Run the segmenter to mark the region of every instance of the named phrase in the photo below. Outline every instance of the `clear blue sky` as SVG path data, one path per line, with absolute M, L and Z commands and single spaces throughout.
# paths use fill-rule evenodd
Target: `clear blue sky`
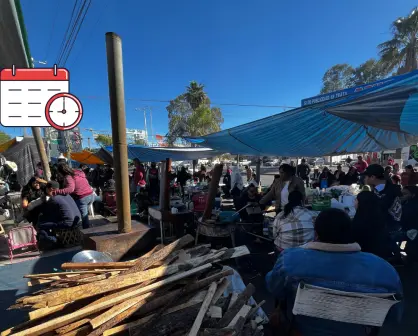
M 85 108 L 81 128 L 91 127 L 98 130 L 110 130 L 110 120 L 105 42 L 105 33 L 111 31 L 122 36 L 123 46 L 127 127 L 144 128 L 143 116 L 134 109 L 150 105 L 153 110 L 153 128 L 155 134 L 166 134 L 168 121 L 165 103 L 143 102 L 138 99 L 168 100 L 175 98 L 192 79 L 203 83 L 209 96 L 215 105 L 225 103 L 300 106 L 300 99 L 318 94 L 321 86 L 321 79 L 326 69 L 337 63 L 358 64 L 377 54 L 376 45 L 390 38 L 389 24 L 399 16 L 407 15 L 416 4 L 414 0 L 353 0 L 349 1 L 319 0 L 280 1 L 276 0 L 215 0 L 207 1 L 185 0 L 144 1 L 134 0 L 94 0 L 67 64 L 71 78 L 71 92 L 80 98 Z M 33 58 L 54 65 L 71 13 L 74 0 L 21 0 Z M 267 108 L 222 106 L 225 121 L 222 128 L 227 128 L 281 112 L 283 108 Z M 55 14 L 59 16 L 52 33 L 52 41 L 48 49 Z

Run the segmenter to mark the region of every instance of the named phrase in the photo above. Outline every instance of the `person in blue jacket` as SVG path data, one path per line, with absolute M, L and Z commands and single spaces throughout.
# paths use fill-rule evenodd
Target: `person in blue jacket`
M 367 293 L 395 293 L 396 298 L 402 301 L 402 285 L 398 273 L 388 262 L 373 254 L 362 252 L 359 244 L 353 242 L 351 228 L 352 224 L 350 218 L 344 211 L 337 209 L 328 209 L 320 213 L 315 222 L 316 241 L 308 243 L 303 246 L 284 250 L 280 255 L 273 269 L 266 275 L 266 284 L 268 289 L 279 303 L 278 308 L 281 324 L 295 335 L 310 336 L 336 335 L 341 336 L 364 336 L 369 335 L 365 326 L 291 314 L 298 285 L 302 282 L 311 285 L 348 292 Z M 393 305 L 386 318 L 385 323 L 389 320 L 400 322 L 402 311 L 402 302 L 400 302 Z

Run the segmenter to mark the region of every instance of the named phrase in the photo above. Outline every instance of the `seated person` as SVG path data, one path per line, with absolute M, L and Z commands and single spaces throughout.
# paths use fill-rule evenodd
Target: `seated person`
M 70 228 L 81 224 L 81 214 L 73 198 L 69 195 L 54 195 L 55 191 L 59 189 L 59 183 L 55 181 L 49 181 L 46 186 L 46 193 L 45 202 L 42 209 L 42 212 L 39 217 L 38 223 L 39 229 L 46 230 L 60 228 Z
M 240 212 L 240 216 L 242 220 L 248 222 L 259 223 L 263 221 L 263 217 L 261 208 L 259 202 L 261 200 L 261 196 L 257 190 L 257 186 L 252 182 L 247 188 L 245 188 L 238 201 L 238 207 L 237 211 L 248 205 L 248 207 Z
M 328 167 L 324 167 L 323 170 L 318 179 L 318 182 L 313 185 L 314 188 L 318 187 L 321 189 L 325 189 L 330 187 L 336 183 L 336 179 L 335 177 L 330 171 Z
M 317 241 L 308 243 L 304 246 L 284 250 L 280 255 L 272 271 L 267 274 L 266 279 L 267 288 L 280 302 L 280 314 L 282 326 L 288 330 L 289 334 L 312 335 L 367 336 L 365 325 L 351 324 L 299 315 L 293 315 L 292 310 L 298 285 L 302 281 L 307 284 L 341 291 L 367 293 L 394 293 L 400 299 L 402 295 L 402 285 L 397 271 L 386 261 L 373 254 L 361 252 L 360 246 L 351 240 L 351 221 L 349 217 L 344 211 L 331 208 L 320 213 L 315 222 L 315 232 L 317 236 Z M 393 305 L 385 320 L 400 321 L 402 310 L 402 303 Z M 278 330 L 275 334 L 280 334 Z
M 311 185 L 313 188 L 317 186 L 319 186 L 319 175 L 320 177 L 319 169 L 318 167 L 314 167 L 314 170 L 312 174 L 310 175 Z
M 277 215 L 274 221 L 273 230 L 273 237 L 275 237 L 274 243 L 279 251 L 289 248 L 298 247 L 308 242 L 313 241 L 315 236 L 314 231 L 312 212 L 307 209 L 303 206 L 304 202 L 302 193 L 298 191 L 292 191 L 288 198 L 289 202 L 284 206 L 284 210 Z
M 29 181 L 23 188 L 21 193 L 22 205 L 22 209 L 24 212 L 24 216 L 28 222 L 33 224 L 36 228 L 38 219 L 43 203 L 42 198 L 45 194 L 46 181 L 40 179 L 36 177 L 32 177 Z
M 340 184 L 349 186 L 353 184 L 357 184 L 359 180 L 359 174 L 356 168 L 357 167 L 351 166 L 353 167 L 350 167 L 348 172 L 341 181 Z

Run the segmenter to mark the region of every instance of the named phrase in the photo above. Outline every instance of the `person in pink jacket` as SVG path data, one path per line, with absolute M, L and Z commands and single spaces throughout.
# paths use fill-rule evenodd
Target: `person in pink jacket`
M 60 195 L 64 195 L 69 194 L 75 201 L 80 211 L 82 218 L 82 224 L 84 229 L 89 228 L 90 225 L 88 215 L 88 210 L 90 205 L 93 201 L 93 190 L 89 184 L 87 179 L 83 171 L 79 170 L 74 170 L 65 163 L 60 163 L 58 166 L 58 173 L 63 176 L 64 180 L 64 188 L 62 189 L 55 190 L 55 194 Z

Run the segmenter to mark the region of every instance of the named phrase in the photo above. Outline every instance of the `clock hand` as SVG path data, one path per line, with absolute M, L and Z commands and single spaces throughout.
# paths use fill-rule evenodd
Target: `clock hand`
M 65 97 L 63 97 L 63 111 L 65 111 Z

